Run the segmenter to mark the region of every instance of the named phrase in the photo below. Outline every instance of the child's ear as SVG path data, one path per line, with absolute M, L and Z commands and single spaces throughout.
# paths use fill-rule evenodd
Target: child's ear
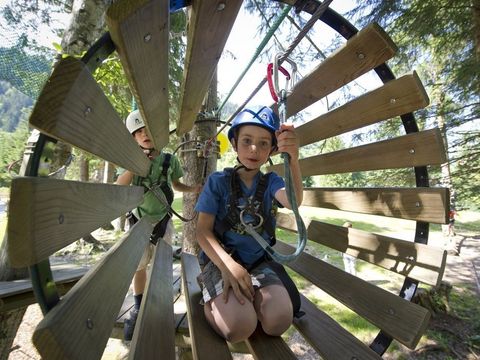
M 236 140 L 237 139 L 233 138 L 231 140 L 231 144 L 235 152 L 236 150 L 237 152 Z

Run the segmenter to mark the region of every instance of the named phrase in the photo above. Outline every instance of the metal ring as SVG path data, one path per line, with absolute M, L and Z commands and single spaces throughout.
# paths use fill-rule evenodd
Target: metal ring
M 253 229 L 257 229 L 263 225 L 264 219 L 262 215 L 257 213 L 252 214 L 259 219 L 259 221 L 257 225 L 247 224 L 250 225 Z M 242 225 L 246 227 L 247 225 L 244 220 L 243 217 L 247 209 L 244 209 L 240 211 L 240 216 L 239 214 L 240 220 Z

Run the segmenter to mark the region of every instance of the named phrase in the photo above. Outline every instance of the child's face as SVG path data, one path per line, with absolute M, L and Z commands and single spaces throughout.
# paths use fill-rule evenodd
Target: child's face
M 245 125 L 240 127 L 238 137 L 237 154 L 241 163 L 250 169 L 258 169 L 267 161 L 272 149 L 272 136 L 269 131 L 259 126 L 251 125 Z
M 153 148 L 153 144 L 149 138 L 145 127 L 142 128 L 138 130 L 133 134 L 136 141 L 142 148 L 149 149 Z

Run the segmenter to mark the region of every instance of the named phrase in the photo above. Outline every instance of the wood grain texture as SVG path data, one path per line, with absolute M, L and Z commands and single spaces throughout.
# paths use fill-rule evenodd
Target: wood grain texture
M 447 188 L 428 188 L 419 187 L 415 188 L 305 188 L 302 205 L 307 206 L 339 210 L 391 217 L 442 224 L 448 223 L 449 200 L 449 192 Z
M 172 247 L 164 241 L 160 240 L 155 249 L 154 261 L 148 277 L 148 283 L 143 297 L 139 315 L 130 347 L 129 359 L 137 359 L 141 360 L 152 359 L 157 359 L 161 353 L 162 360 L 175 359 L 175 337 L 173 300 Z
M 259 324 L 254 332 L 246 342 L 249 349 L 255 360 L 256 359 L 276 359 L 280 360 L 297 359 L 296 355 L 293 352 L 285 342 L 280 336 L 269 336 L 261 329 L 261 325 Z
M 317 307 L 305 297 L 301 294 L 301 299 L 302 305 L 301 310 L 305 312 L 304 316 L 298 319 L 294 319 L 294 325 L 310 344 L 321 356 L 325 360 L 340 360 L 363 359 L 378 360 L 383 358 L 376 353 L 350 333 L 325 313 Z
M 440 165 L 446 161 L 444 146 L 438 128 L 409 134 L 392 139 L 364 145 L 348 149 L 336 151 L 307 158 L 300 160 L 301 172 L 303 176 L 308 176 L 386 169 L 402 168 L 431 165 Z M 283 176 L 283 164 L 273 165 L 268 167 L 268 171 L 274 171 Z
M 288 266 L 364 318 L 409 348 L 414 348 L 427 327 L 430 314 L 425 308 L 405 300 L 391 293 L 339 269 L 306 253 L 302 253 L 299 258 Z M 283 253 L 293 253 L 294 248 L 278 241 L 275 248 Z
M 287 117 L 292 116 L 346 84 L 362 75 L 368 71 L 382 64 L 393 56 L 397 50 L 396 46 L 390 38 L 378 24 L 370 24 L 353 36 L 340 48 L 316 67 L 313 71 L 299 82 L 294 88 L 292 93 L 287 98 Z
M 232 0 L 221 2 L 210 0 L 192 1 L 188 30 L 184 77 L 181 90 L 181 108 L 176 130 L 179 136 L 191 130 L 198 114 L 216 68 L 224 47 L 241 5 L 242 0 Z
M 341 134 L 384 120 L 426 107 L 429 103 L 429 99 L 417 74 L 414 72 L 411 74 L 405 75 L 363 95 L 333 110 L 299 126 L 296 130 L 301 146 L 306 145 Z
M 198 360 L 225 359 L 232 359 L 232 356 L 225 341 L 212 329 L 205 318 L 203 306 L 199 303 L 202 297 L 201 289 L 197 281 L 197 277 L 200 273 L 200 268 L 197 257 L 191 254 L 186 253 L 182 253 L 182 282 L 188 309 L 187 313 L 191 339 L 192 343 L 193 359 Z
M 68 57 L 63 59 L 58 63 L 42 91 L 37 101 L 29 120 L 30 124 L 51 137 L 61 140 L 140 175 L 147 176 L 150 167 L 150 163 L 122 122 L 107 98 L 86 67 L 81 61 L 72 57 Z
M 143 188 L 139 187 L 89 183 L 36 177 L 17 178 L 12 181 L 8 228 L 8 253 L 12 266 L 19 267 L 31 265 L 45 259 L 56 251 L 86 235 L 138 205 L 143 200 Z
M 155 147 L 160 149 L 169 143 L 169 105 L 168 90 L 169 26 L 169 0 L 149 0 L 134 1 L 126 0 L 113 3 L 108 9 L 106 19 L 113 42 L 114 42 L 131 89 Z
M 33 335 L 33 342 L 44 359 L 67 359 L 71 360 L 100 359 L 113 327 L 119 310 L 146 245 L 153 227 L 145 216 L 116 244 L 109 251 L 74 287 L 44 318 L 37 327 Z
M 391 271 L 434 286 L 439 286 L 441 282 L 445 268 L 447 252 L 443 249 L 431 246 L 366 232 L 352 228 L 348 228 L 320 222 L 315 220 L 306 221 L 308 239 L 331 248 L 348 254 Z M 297 231 L 296 223 L 294 216 L 278 213 L 277 226 L 286 230 Z

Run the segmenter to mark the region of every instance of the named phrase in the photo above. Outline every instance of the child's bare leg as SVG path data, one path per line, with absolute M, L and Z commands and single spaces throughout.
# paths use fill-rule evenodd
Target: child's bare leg
M 232 289 L 229 289 L 229 295 L 227 304 L 224 302 L 222 294 L 218 296 L 214 299 L 205 304 L 204 309 L 205 315 L 209 323 L 217 333 L 228 341 L 234 343 L 245 340 L 255 331 L 257 324 L 257 318 L 253 304 L 248 301 L 243 305 L 239 303 L 234 294 Z
M 133 279 L 133 289 L 134 295 L 143 294 L 145 288 L 147 276 L 146 268 L 135 272 Z
M 291 301 L 287 291 L 283 285 L 269 285 L 256 291 L 254 303 L 258 318 L 261 323 L 263 329 L 266 334 L 274 336 L 279 336 L 287 330 L 293 321 L 293 309 Z

